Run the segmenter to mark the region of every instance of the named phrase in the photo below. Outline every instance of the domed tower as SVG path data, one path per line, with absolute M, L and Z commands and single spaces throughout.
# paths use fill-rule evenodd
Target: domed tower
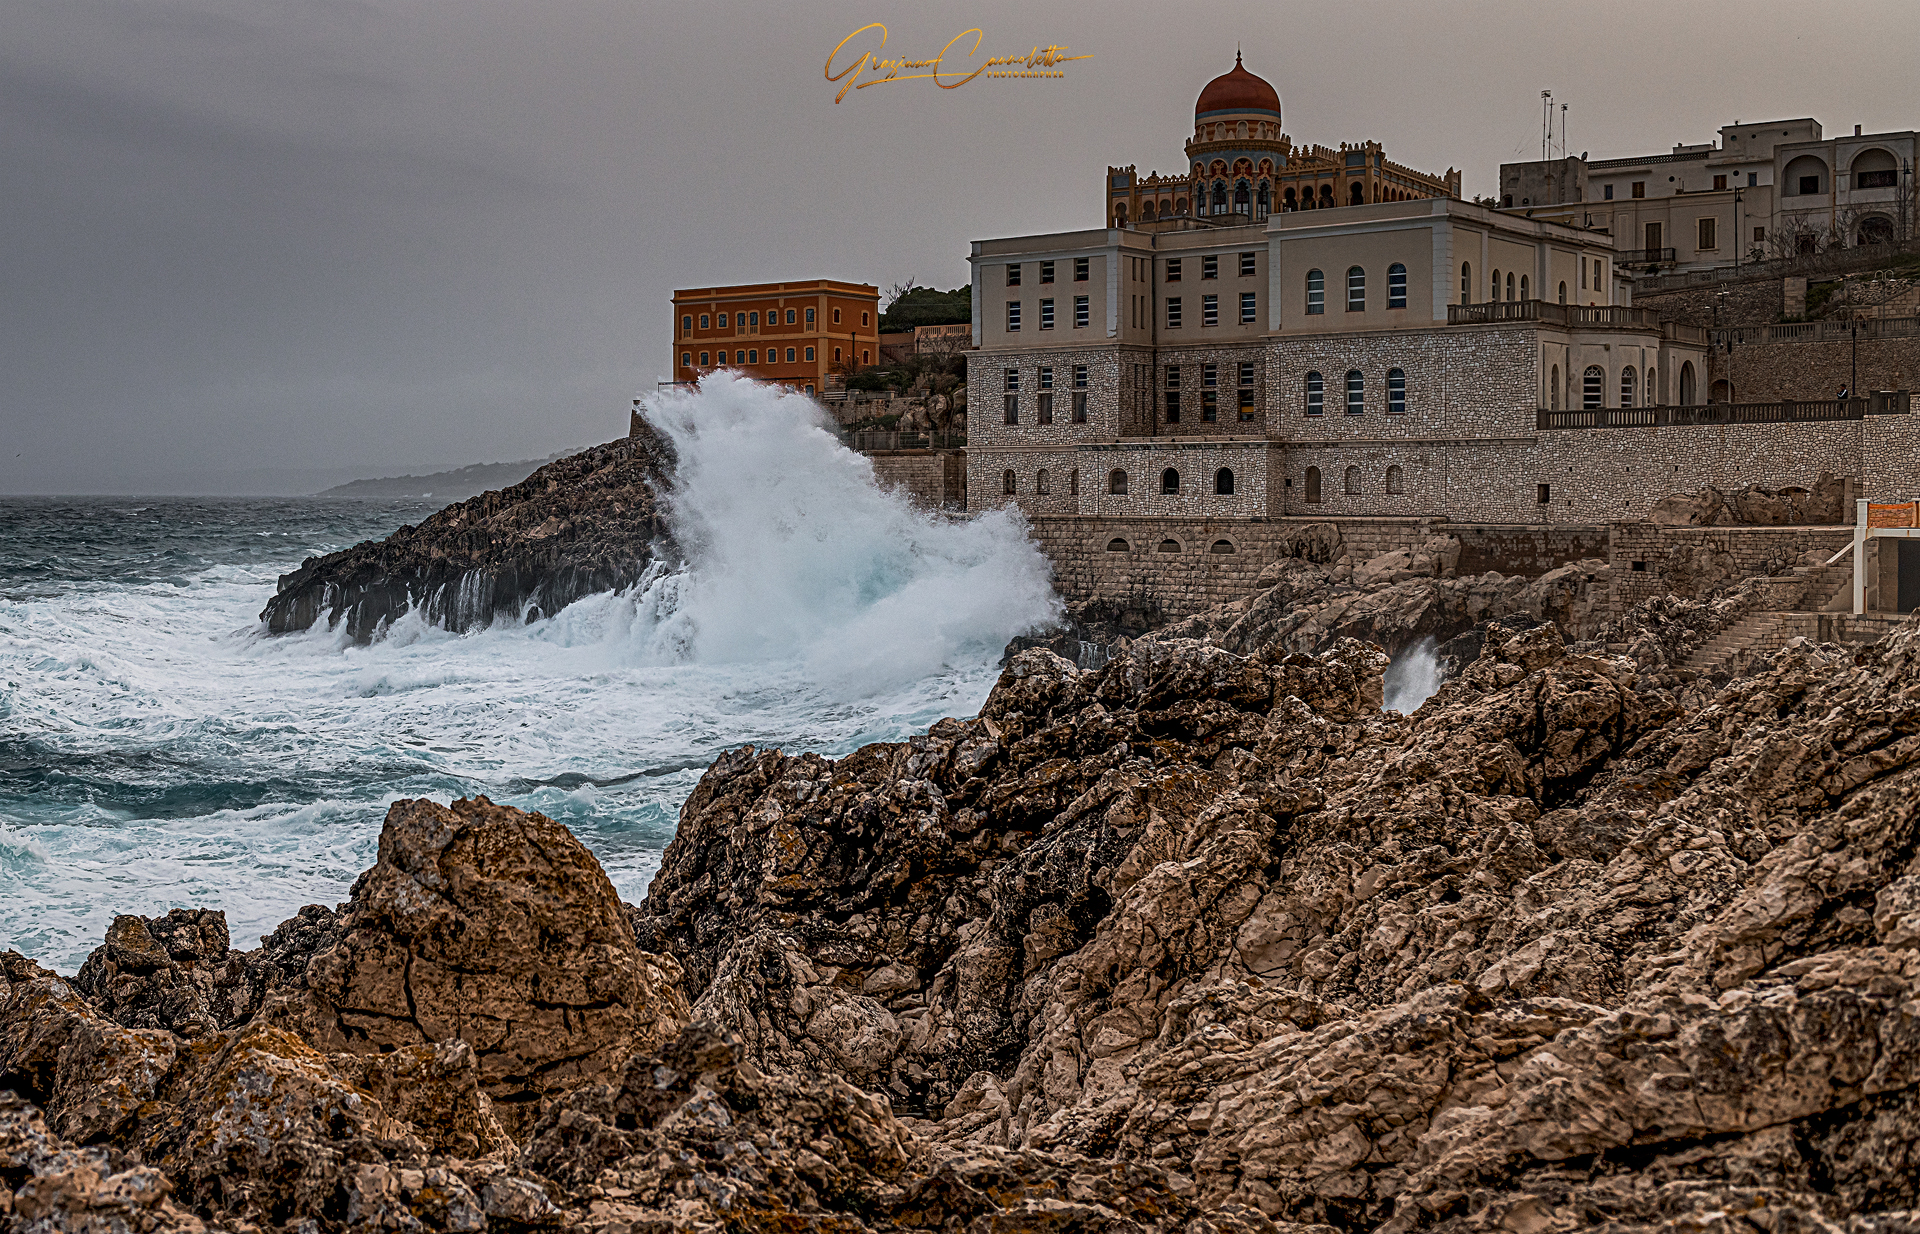
M 1238 52 L 1233 70 L 1210 81 L 1199 95 L 1195 107 L 1193 136 L 1186 142 L 1185 150 L 1194 186 L 1194 214 L 1211 215 L 1235 214 L 1263 218 L 1273 210 L 1273 187 L 1276 174 L 1287 167 L 1292 145 L 1282 131 L 1281 97 L 1269 82 L 1245 69 Z

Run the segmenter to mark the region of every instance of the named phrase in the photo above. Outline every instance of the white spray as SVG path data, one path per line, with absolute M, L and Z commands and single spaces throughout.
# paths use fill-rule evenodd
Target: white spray
M 1409 714 L 1416 710 L 1437 691 L 1443 680 L 1443 674 L 1437 658 L 1437 643 L 1429 636 L 1395 657 L 1383 676 L 1384 697 L 1383 709 Z

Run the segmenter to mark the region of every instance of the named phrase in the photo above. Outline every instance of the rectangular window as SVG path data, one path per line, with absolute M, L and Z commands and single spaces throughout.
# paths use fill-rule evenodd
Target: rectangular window
M 795 362 L 795 349 L 789 346 L 786 350 L 785 359 L 787 363 L 791 363 Z
M 1701 250 L 1711 250 L 1717 248 L 1717 221 L 1714 217 L 1697 219 L 1698 237 L 1697 248 Z
M 1004 396 L 1003 403 L 1004 425 L 1018 425 L 1018 395 L 1010 393 Z
M 1306 315 L 1324 315 L 1324 276 L 1321 270 L 1315 269 L 1308 272 L 1306 284 Z
M 785 323 L 790 325 L 795 323 L 795 312 L 792 308 L 785 311 Z
M 1536 503 L 1544 505 L 1550 503 L 1551 499 L 1550 485 L 1545 483 L 1536 484 Z
M 1347 274 L 1346 312 L 1364 312 L 1366 305 L 1365 274 L 1360 267 L 1352 267 Z
M 1014 367 L 1005 367 L 1003 371 L 1003 390 L 1007 392 L 1017 392 L 1019 388 L 1019 370 Z
M 1203 305 L 1203 326 L 1209 327 L 1218 325 L 1218 296 L 1214 294 L 1209 294 L 1202 297 Z
M 1202 382 L 1203 388 L 1214 389 L 1218 387 L 1217 374 L 1217 364 L 1211 363 L 1202 364 Z
M 1250 361 L 1238 363 L 1238 385 L 1243 388 L 1249 388 L 1253 386 L 1255 373 L 1255 364 Z
M 1245 324 L 1255 324 L 1257 317 L 1257 293 L 1249 292 L 1243 292 L 1240 296 L 1240 323 Z
M 748 353 L 748 358 L 747 363 L 752 364 L 757 364 L 759 359 L 758 354 L 758 349 L 751 349 Z
M 1320 416 L 1324 409 L 1324 384 L 1322 376 L 1317 372 L 1311 372 L 1307 375 L 1305 384 L 1306 406 L 1305 411 L 1308 416 Z
M 1218 393 L 1213 390 L 1202 391 L 1202 421 L 1209 423 L 1217 422 L 1218 416 Z
M 700 314 L 700 328 L 703 330 L 709 329 L 711 319 L 708 314 Z
M 1218 279 L 1218 257 L 1214 255 L 1202 257 L 1202 280 Z
M 1765 226 L 1757 226 L 1754 228 L 1753 239 L 1755 243 L 1762 243 L 1765 239 Z
M 1238 393 L 1238 418 L 1241 423 L 1249 422 L 1255 419 L 1253 390 L 1243 388 Z
M 1037 423 L 1044 425 L 1051 424 L 1053 420 L 1053 393 L 1049 391 L 1038 394 L 1037 400 Z
M 1639 181 L 1631 183 L 1631 197 L 1635 199 L 1640 199 L 1646 197 L 1645 188 L 1646 186 L 1644 181 Z
M 1086 328 L 1090 321 L 1089 296 L 1082 295 L 1074 297 L 1074 319 L 1073 324 L 1075 328 Z
M 1818 175 L 1798 177 L 1798 194 L 1803 195 L 1817 195 L 1820 191 L 1820 179 Z
M 1053 367 L 1048 365 L 1038 367 L 1038 389 L 1045 391 L 1053 389 Z
M 805 361 L 812 364 L 815 360 L 815 348 L 811 346 L 805 347 Z
M 1171 297 L 1166 301 L 1167 319 L 1166 324 L 1168 328 L 1180 328 L 1182 323 L 1181 299 L 1177 297 Z
M 1170 283 L 1180 281 L 1181 275 L 1181 259 L 1174 258 L 1166 260 L 1165 282 Z
M 1253 252 L 1241 252 L 1239 256 L 1239 273 L 1241 277 L 1255 277 L 1257 267 L 1256 260 L 1257 254 Z
M 1083 390 L 1088 387 L 1088 367 L 1084 365 L 1073 365 L 1072 382 L 1073 388 Z
M 1009 263 L 1006 268 L 1006 286 L 1012 287 L 1021 285 L 1021 266 L 1016 263 Z
M 749 314 L 749 325 L 755 327 L 759 326 L 759 311 L 754 311 Z
M 711 366 L 710 353 L 704 351 L 700 353 L 700 362 L 703 367 Z
M 1017 301 L 1006 302 L 1006 331 L 1011 332 L 1018 332 L 1021 327 L 1021 302 Z
M 1716 174 L 1713 179 L 1713 188 L 1716 190 L 1725 190 L 1728 186 L 1728 177 L 1724 174 Z
M 1039 281 L 1043 284 L 1050 284 L 1054 282 L 1054 261 L 1041 261 L 1040 266 L 1040 276 Z
M 1090 259 L 1085 257 L 1074 258 L 1074 281 L 1089 281 L 1090 273 Z
M 1178 366 L 1170 364 L 1165 366 L 1165 388 L 1171 390 L 1179 389 L 1180 384 L 1180 370 Z
M 1040 319 L 1039 328 L 1043 330 L 1049 330 L 1054 328 L 1054 300 L 1050 298 L 1040 299 Z
M 1614 196 L 1614 186 L 1608 183 L 1603 190 L 1603 200 L 1612 200 Z
M 810 327 L 814 325 L 816 320 L 814 308 L 810 307 L 805 310 L 805 324 Z
M 693 327 L 693 319 L 691 315 L 685 315 L 683 318 L 683 334 L 691 334 Z
M 1170 389 L 1165 392 L 1165 421 L 1170 424 L 1177 424 L 1180 420 L 1180 395 L 1178 391 Z
M 1407 270 L 1401 263 L 1395 263 L 1389 266 L 1388 283 L 1388 297 L 1387 308 L 1392 309 L 1405 309 L 1407 305 Z
M 1087 412 L 1086 407 L 1087 395 L 1085 391 L 1075 391 L 1072 395 L 1072 422 L 1082 424 L 1087 423 Z
M 1757 172 L 1749 172 L 1747 176 L 1747 187 L 1757 187 Z
M 720 329 L 727 329 L 729 325 L 729 314 L 725 313 L 719 313 L 717 319 L 717 327 Z

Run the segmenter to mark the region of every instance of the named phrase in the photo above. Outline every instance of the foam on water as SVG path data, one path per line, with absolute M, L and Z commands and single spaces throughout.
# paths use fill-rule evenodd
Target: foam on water
M 399 797 L 483 794 L 560 818 L 593 847 L 624 897 L 638 899 L 671 833 L 679 805 L 716 752 L 747 742 L 837 753 L 978 710 L 1005 642 L 1055 611 L 1045 563 L 1014 514 L 951 522 L 919 512 L 873 484 L 870 466 L 819 426 L 813 403 L 725 375 L 655 402 L 647 413 L 679 451 L 668 520 L 685 555 L 626 594 L 590 596 L 549 619 L 454 636 L 412 614 L 370 646 L 325 629 L 270 639 L 257 620 L 277 576 L 303 557 L 378 531 L 346 527 L 307 539 L 270 530 L 320 520 L 323 506 L 290 504 L 178 536 L 167 519 L 185 517 L 162 501 L 95 514 L 84 550 L 10 551 L 33 536 L 0 536 L 0 943 L 71 971 L 117 914 L 195 905 L 224 908 L 241 947 L 306 903 L 335 903 L 374 855 L 383 806 Z M 114 555 L 115 517 L 136 518 L 172 548 Z
M 1392 660 L 1383 677 L 1383 709 L 1409 714 L 1416 710 L 1436 692 L 1442 683 L 1444 675 L 1438 660 L 1436 639 L 1429 637 L 1406 649 Z

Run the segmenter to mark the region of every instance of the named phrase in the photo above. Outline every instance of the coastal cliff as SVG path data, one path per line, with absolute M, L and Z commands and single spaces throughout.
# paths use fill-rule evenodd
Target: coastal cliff
M 503 618 L 516 621 L 552 614 L 585 595 L 628 587 L 639 580 L 666 532 L 656 496 L 667 488 L 672 468 L 672 447 L 642 422 L 634 435 L 549 463 L 518 484 L 448 506 L 417 526 L 404 526 L 389 537 L 302 562 L 300 568 L 282 577 L 261 616 L 271 634 L 301 631 L 319 622 L 341 622 L 350 637 L 365 642 L 384 626 L 416 607 L 427 620 L 459 633 Z
M 1920 631 L 1855 650 L 1797 640 L 1716 694 L 1681 688 L 1654 635 L 1617 634 L 1645 655 L 1576 654 L 1553 625 L 1490 622 L 1475 659 L 1412 716 L 1381 711 L 1383 653 L 1353 639 L 1316 654 L 1162 640 L 1086 672 L 1040 648 L 1015 656 L 979 715 L 835 760 L 746 747 L 719 758 L 696 788 L 644 904 L 621 906 L 588 852 L 553 821 L 481 801 L 394 804 L 376 862 L 338 909 L 307 908 L 248 953 L 231 950 L 218 912 L 123 918 L 71 981 L 9 952 L 0 966 L 0 1228 L 379 1230 L 1262 1231 L 1895 1230 L 1920 1217 Z

